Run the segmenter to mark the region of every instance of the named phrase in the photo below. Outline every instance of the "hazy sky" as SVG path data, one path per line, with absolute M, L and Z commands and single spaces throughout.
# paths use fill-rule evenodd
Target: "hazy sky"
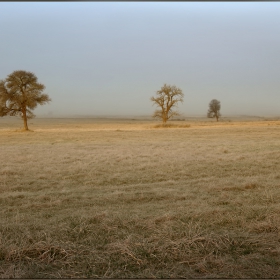
M 0 80 L 15 70 L 24 70 L 33 72 L 46 87 L 46 91 L 52 99 L 51 104 L 38 107 L 35 111 L 36 115 L 48 114 L 59 115 L 68 114 L 117 115 L 150 115 L 155 110 L 149 98 L 166 83 L 180 87 L 185 95 L 184 102 L 178 109 L 187 116 L 206 114 L 209 102 L 215 98 L 221 101 L 221 112 L 224 116 L 232 114 L 271 115 L 280 115 L 280 2 L 24 2 L 0 2 L 0 55 L 1 59 Z

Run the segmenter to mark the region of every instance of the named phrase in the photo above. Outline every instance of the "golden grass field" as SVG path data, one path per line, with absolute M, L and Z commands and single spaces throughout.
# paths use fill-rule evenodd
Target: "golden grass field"
M 142 119 L 34 119 L 29 121 L 29 128 L 34 132 L 21 132 L 22 120 L 13 117 L 0 119 L 0 142 L 1 146 L 0 169 L 0 274 L 2 278 L 191 278 L 280 278 L 280 120 L 264 119 L 242 120 L 238 119 L 215 121 L 211 119 L 193 119 L 169 122 L 174 126 L 167 128 L 158 127 L 159 122 Z

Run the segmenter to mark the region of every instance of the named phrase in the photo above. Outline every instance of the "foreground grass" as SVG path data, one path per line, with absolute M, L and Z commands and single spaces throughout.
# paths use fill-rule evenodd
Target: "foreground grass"
M 115 123 L 105 122 L 98 125 L 82 122 L 57 123 L 53 120 L 37 128 L 35 124 L 33 133 L 16 132 L 5 127 L 0 132 L 1 155 L 0 162 L 0 274 L 2 278 L 68 278 L 72 277 L 111 278 L 191 278 L 198 277 L 213 278 L 217 277 L 236 278 L 280 278 L 280 272 L 280 145 L 279 141 L 280 131 L 279 121 L 243 123 L 233 122 L 226 124 L 180 122 L 183 128 L 158 129 L 150 122 Z

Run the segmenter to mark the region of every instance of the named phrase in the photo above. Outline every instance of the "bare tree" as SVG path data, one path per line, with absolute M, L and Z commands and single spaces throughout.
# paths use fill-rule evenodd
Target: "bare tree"
M 164 85 L 160 90 L 156 92 L 157 97 L 152 97 L 150 100 L 154 102 L 153 105 L 156 104 L 160 109 L 155 111 L 153 117 L 156 118 L 160 118 L 163 122 L 164 124 L 170 119 L 175 116 L 181 115 L 178 112 L 173 110 L 178 104 L 178 102 L 183 102 L 183 99 L 184 95 L 181 89 L 174 86 L 172 86 L 164 84 Z
M 34 110 L 38 105 L 43 105 L 51 100 L 48 95 L 42 93 L 45 88 L 44 85 L 37 82 L 37 77 L 33 73 L 21 70 L 12 72 L 5 80 L 0 80 L 0 116 L 2 117 L 7 115 L 14 116 L 19 116 L 23 119 L 24 125 L 24 130 L 28 131 L 27 119 L 35 117 L 31 110 Z
M 215 99 L 214 99 L 209 103 L 209 107 L 207 115 L 208 118 L 213 118 L 215 117 L 218 122 L 220 116 L 221 116 L 220 112 L 221 104 L 220 106 L 220 101 L 219 101 Z

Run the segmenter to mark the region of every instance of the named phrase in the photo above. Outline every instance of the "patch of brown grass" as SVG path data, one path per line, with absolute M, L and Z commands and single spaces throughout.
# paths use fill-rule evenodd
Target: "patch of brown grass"
M 58 245 L 54 245 L 48 244 L 43 241 L 41 241 L 34 244 L 29 245 L 24 248 L 9 248 L 4 257 L 6 261 L 16 262 L 29 261 L 38 261 L 49 264 L 50 263 L 60 260 L 61 261 L 66 259 L 69 255 L 73 255 L 74 254 L 68 251 L 67 251 L 60 246 Z

